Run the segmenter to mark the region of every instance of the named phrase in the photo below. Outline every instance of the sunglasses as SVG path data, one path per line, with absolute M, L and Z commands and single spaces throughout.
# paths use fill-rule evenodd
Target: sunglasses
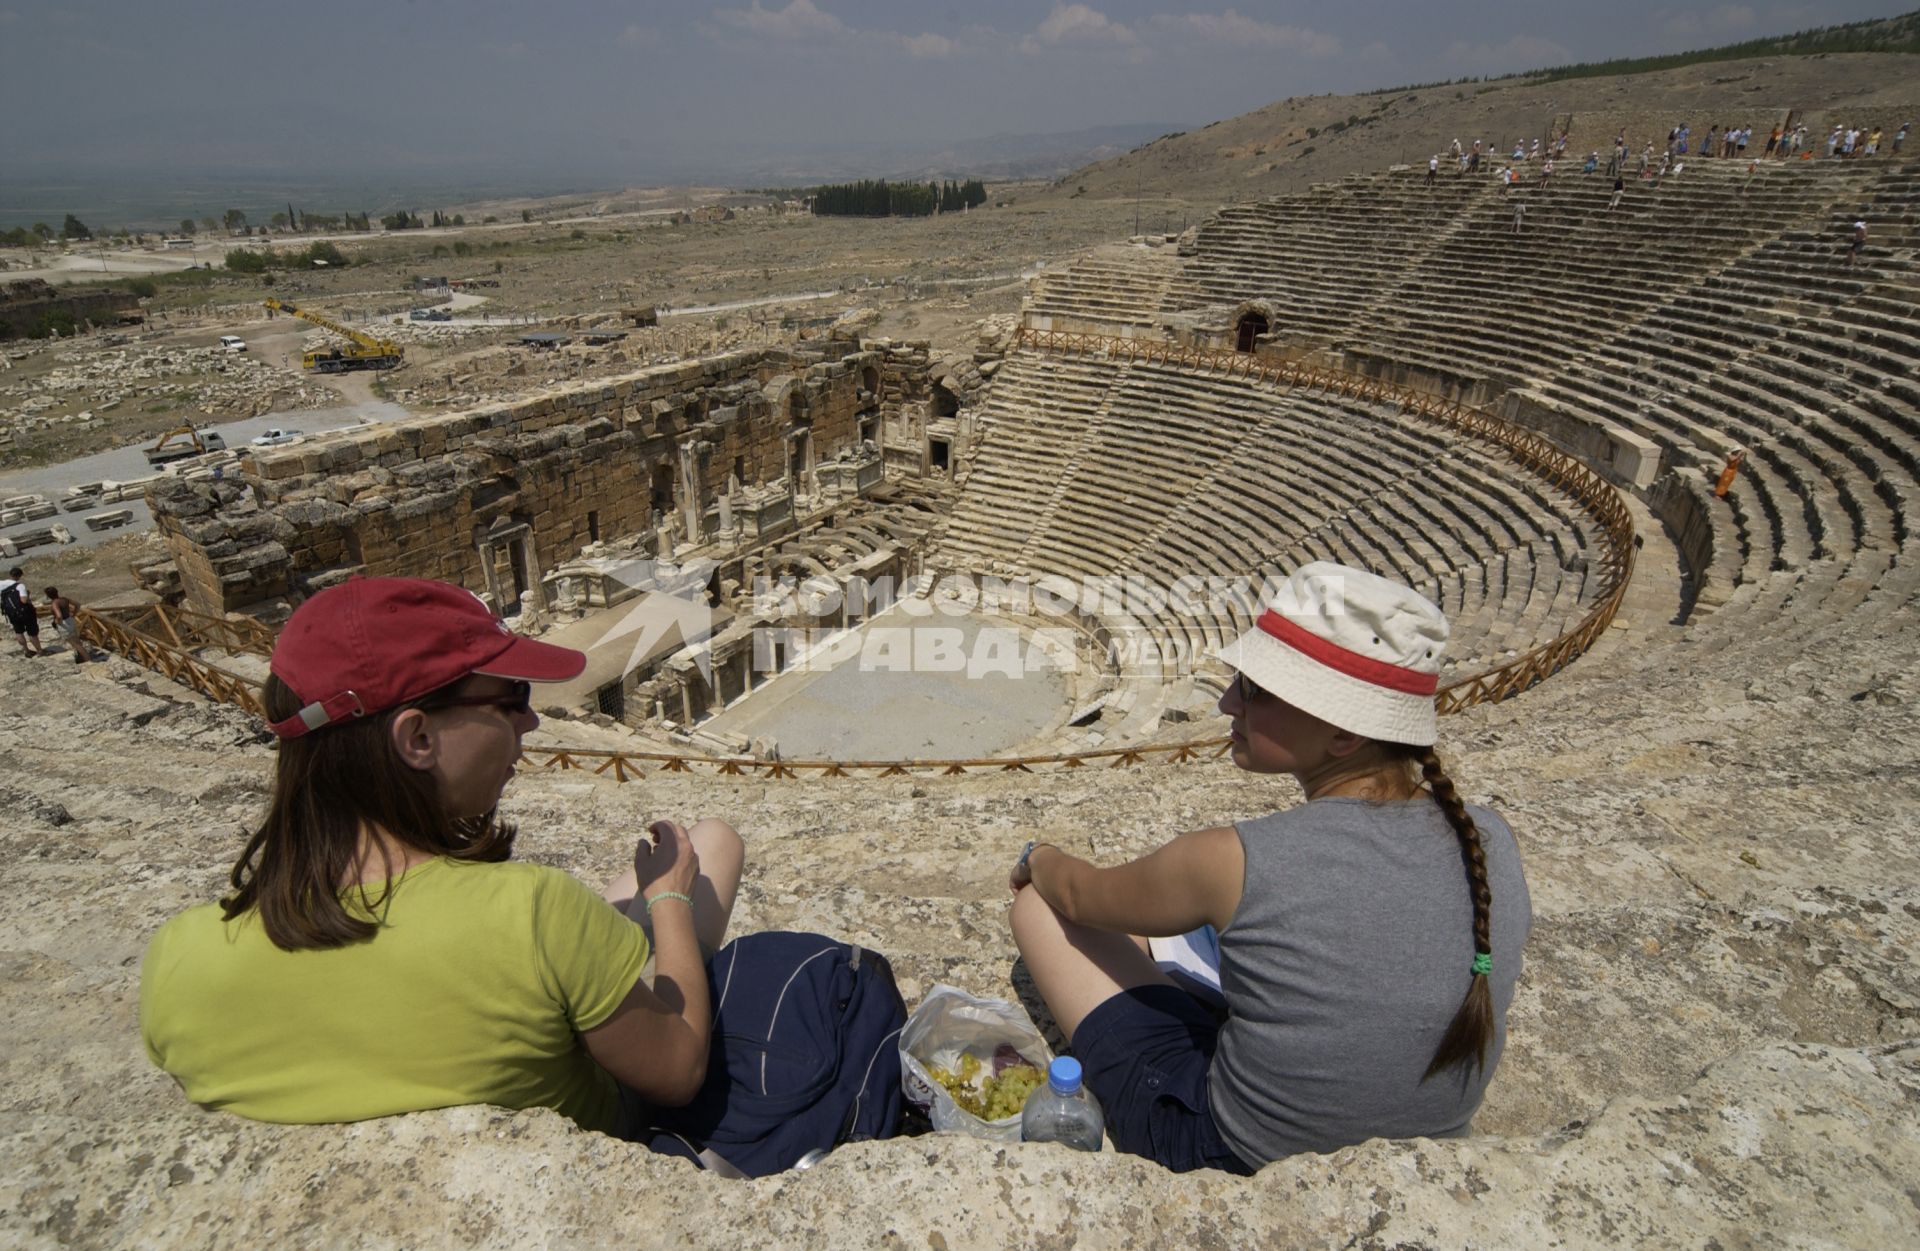
M 428 699 L 418 706 L 429 711 L 457 707 L 495 707 L 513 716 L 532 712 L 530 699 L 532 687 L 531 681 L 515 680 L 506 691 L 488 695 L 460 696 Z
M 1267 695 L 1266 691 L 1242 673 L 1236 673 L 1234 684 L 1236 693 L 1243 706 L 1250 706 Z

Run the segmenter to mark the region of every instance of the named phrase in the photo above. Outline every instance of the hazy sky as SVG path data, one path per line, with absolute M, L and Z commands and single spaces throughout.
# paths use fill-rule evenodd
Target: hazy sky
M 0 178 L 138 170 L 379 171 L 401 176 L 572 177 L 608 184 L 709 170 L 712 177 L 773 150 L 940 144 L 998 134 L 1060 132 L 1113 123 L 1205 124 L 1291 95 L 1365 88 L 1695 47 L 1903 11 L 1904 4 L 1869 0 L 1738 4 L 1659 0 L 1567 3 L 1364 0 L 1314 4 L 1239 0 L 1233 6 L 1144 0 L 928 3 L 869 0 L 749 0 L 669 4 L 588 0 L 443 0 L 57 1 L 0 0 Z

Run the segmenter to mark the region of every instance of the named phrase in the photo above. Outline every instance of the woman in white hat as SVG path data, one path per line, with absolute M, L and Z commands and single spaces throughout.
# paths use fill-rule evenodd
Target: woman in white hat
M 1505 1022 L 1532 913 L 1513 833 L 1494 811 L 1462 803 L 1435 755 L 1435 695 L 1448 626 L 1440 610 L 1410 589 L 1366 572 L 1321 562 L 1296 571 L 1250 631 L 1216 654 L 1238 672 L 1219 705 L 1232 722 L 1232 759 L 1248 772 L 1292 774 L 1307 802 L 1266 816 L 1183 834 L 1147 857 L 1101 869 L 1050 845 L 1029 846 L 1012 873 L 1014 937 L 1038 988 L 1102 1104 L 1115 1145 L 1180 1171 L 1206 1166 L 1245 1173 L 1296 1151 L 1328 1151 L 1372 1138 L 1465 1135 L 1505 1044 Z M 1187 949 L 1209 949 L 1220 987 L 1212 1004 L 1171 978 L 1153 956 L 1159 940 L 1179 937 Z

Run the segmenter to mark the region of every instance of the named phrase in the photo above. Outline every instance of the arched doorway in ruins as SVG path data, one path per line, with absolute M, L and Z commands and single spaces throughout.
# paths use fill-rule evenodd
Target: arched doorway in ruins
M 1235 351 L 1242 353 L 1253 353 L 1258 337 L 1268 333 L 1271 328 L 1269 318 L 1262 312 L 1255 310 L 1247 310 L 1238 320 L 1236 330 Z
M 675 470 L 670 462 L 662 460 L 651 468 L 649 487 L 649 507 L 655 523 L 672 512 L 675 504 Z

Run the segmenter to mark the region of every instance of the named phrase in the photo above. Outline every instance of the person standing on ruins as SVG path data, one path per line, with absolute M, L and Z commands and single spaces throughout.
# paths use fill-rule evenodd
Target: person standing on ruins
M 1181 1172 L 1204 1167 L 1245 1174 L 1296 1152 L 1328 1152 L 1372 1138 L 1465 1136 L 1499 1061 L 1532 911 L 1518 846 L 1500 814 L 1463 801 L 1436 754 L 1435 693 L 1449 628 L 1442 611 L 1407 587 L 1363 571 L 1319 562 L 1295 571 L 1249 632 L 1214 654 L 1236 672 L 1222 699 L 1235 766 L 1252 773 L 1293 776 L 1306 802 L 1268 815 L 1182 834 L 1150 854 L 1120 866 L 1100 868 L 1050 844 L 1029 844 L 1010 874 L 1012 931 L 1026 968 L 1102 1105 L 1115 1146 Z
M 0 615 L 4 616 L 20 644 L 24 655 L 30 658 L 45 655 L 40 638 L 37 609 L 32 600 L 31 592 L 23 581 L 23 569 L 16 565 L 9 570 L 7 578 L 0 582 Z
M 1868 237 L 1868 229 L 1865 220 L 1855 220 L 1850 237 L 1846 263 L 1848 268 L 1854 268 L 1864 250 Z
M 1433 186 L 1436 182 L 1439 163 L 1439 156 L 1435 153 L 1430 159 L 1425 180 L 1425 186 Z
M 533 728 L 532 683 L 571 680 L 585 668 L 584 654 L 512 634 L 471 591 L 421 579 L 357 578 L 319 592 L 297 609 L 276 642 L 262 701 L 278 746 L 269 808 L 232 867 L 230 896 L 174 916 L 150 941 L 141 971 L 140 1027 L 148 1054 L 197 1104 L 268 1122 L 343 1122 L 460 1104 L 553 1108 L 583 1127 L 623 1135 L 645 1129 L 645 1105 L 683 1106 L 702 1088 L 712 1021 L 704 954 L 723 940 L 744 860 L 740 837 L 722 821 L 654 822 L 633 855 L 631 904 L 609 900 L 555 867 L 512 859 L 515 828 L 499 819 L 498 802 Z
M 1606 211 L 1611 212 L 1619 206 L 1624 192 L 1624 178 L 1619 175 L 1615 175 L 1612 194 Z
M 56 630 L 68 645 L 76 664 L 85 663 L 89 656 L 89 650 L 86 644 L 79 636 L 76 606 L 72 600 L 60 594 L 57 587 L 49 586 L 45 592 Z

